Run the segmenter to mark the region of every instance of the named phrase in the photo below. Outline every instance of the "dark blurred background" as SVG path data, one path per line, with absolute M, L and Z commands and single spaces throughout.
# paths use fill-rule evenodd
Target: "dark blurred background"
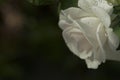
M 72 0 L 60 0 L 62 1 L 54 0 L 0 0 L 0 80 L 115 80 L 120 79 L 120 62 L 107 61 L 107 62 L 99 66 L 99 68 L 95 70 L 89 69 L 88 70 L 84 61 L 80 59 L 72 53 L 69 50 L 65 44 L 63 39 L 62 36 L 62 32 L 60 28 L 58 26 L 59 16 L 59 12 L 61 8 L 65 9 L 65 7 L 69 7 L 62 4 L 66 3 L 65 2 L 70 4 L 71 5 L 73 4 Z M 76 1 L 78 0 L 73 0 Z

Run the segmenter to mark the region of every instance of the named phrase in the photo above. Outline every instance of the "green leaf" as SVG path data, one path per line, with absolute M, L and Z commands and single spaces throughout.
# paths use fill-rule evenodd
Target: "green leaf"
M 78 5 L 78 0 L 60 0 L 61 4 L 61 9 L 66 9 L 70 7 L 77 7 Z
M 116 5 L 118 6 L 114 6 L 114 12 L 113 13 L 118 15 L 119 17 L 120 15 L 120 5 Z
M 119 37 L 120 40 L 120 25 L 116 27 L 115 26 L 114 30 L 115 34 Z
M 48 5 L 53 3 L 57 1 L 58 0 L 27 0 L 28 2 L 32 3 L 32 4 L 37 6 L 42 5 Z

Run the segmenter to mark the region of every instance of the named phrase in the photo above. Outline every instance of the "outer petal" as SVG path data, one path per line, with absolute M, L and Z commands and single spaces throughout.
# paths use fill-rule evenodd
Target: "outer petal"
M 97 69 L 99 65 L 103 62 L 105 62 L 106 57 L 105 52 L 107 51 L 104 50 L 104 46 L 106 42 L 107 38 L 105 35 L 105 30 L 104 26 L 100 23 L 96 31 L 96 35 L 99 46 L 97 48 L 93 48 L 93 56 L 86 59 L 86 63 L 88 67 L 88 68 Z
M 110 47 L 108 42 L 107 42 L 104 47 L 104 48 L 106 51 L 106 56 L 107 60 L 111 60 L 120 61 L 120 51 L 118 51 L 115 49 L 111 49 L 111 47 Z
M 120 61 L 120 51 L 112 51 L 110 48 L 108 52 L 110 53 L 107 53 L 106 57 L 107 57 L 108 60 Z M 111 51 L 112 52 L 110 52 L 110 51 Z
M 109 15 L 104 9 L 94 6 L 92 8 L 93 12 L 101 21 L 105 26 L 106 27 L 108 28 L 110 26 L 111 22 L 110 16 Z
M 113 10 L 113 5 L 109 3 L 108 5 L 108 2 L 105 0 L 79 0 L 78 2 L 78 6 L 87 12 L 91 12 L 91 8 L 92 6 L 96 6 L 101 8 L 105 10 L 106 12 L 111 14 Z
M 93 16 L 89 14 L 78 8 L 70 7 L 72 8 L 65 9 L 67 10 L 62 10 L 60 14 L 60 18 L 59 25 L 61 29 L 64 29 L 71 26 L 75 26 L 77 24 L 74 24 L 74 22 L 76 19 L 80 19 L 82 17 Z
M 68 16 L 64 16 L 65 20 L 63 19 L 62 21 L 62 18 L 59 22 L 59 24 L 60 28 L 64 30 L 65 29 L 69 27 L 79 27 L 79 25 L 75 22 L 74 18 L 73 20 L 69 14 Z M 66 17 L 66 18 L 65 19 L 65 17 Z
M 78 56 L 83 59 L 87 59 L 86 58 L 91 56 L 92 54 L 91 50 L 92 48 L 92 47 L 83 34 L 79 29 L 75 28 L 68 28 L 64 30 L 63 33 L 63 37 L 67 45 L 72 52 Z
M 63 14 L 67 16 L 68 15 L 72 16 L 70 17 L 74 19 L 74 20 L 79 19 L 83 17 L 93 16 L 93 14 L 88 13 L 81 9 L 79 8 L 71 7 L 61 12 L 65 13 Z
M 106 11 L 106 12 L 111 14 L 113 10 L 113 5 L 109 3 L 105 0 L 95 0 L 96 2 L 95 6 L 96 6 L 100 7 Z
M 97 69 L 100 64 L 101 63 L 97 60 L 93 60 L 87 59 L 85 60 L 88 68 Z
M 93 6 L 93 3 L 95 3 L 94 0 L 78 0 L 78 6 L 82 9 L 87 12 L 91 12 L 89 13 L 93 12 L 91 11 L 91 7 Z
M 112 29 L 111 28 L 107 28 L 106 31 L 107 31 L 107 35 L 108 39 L 106 43 L 104 45 L 104 47 L 103 47 L 106 53 L 106 57 L 109 61 L 110 60 L 120 61 L 120 51 L 117 51 L 116 48 L 117 48 L 119 44 L 119 40 L 117 36 L 114 34 Z
M 99 25 L 96 32 L 97 40 L 99 45 L 98 50 L 98 52 L 94 54 L 94 58 L 98 60 L 102 60 L 99 62 L 104 62 L 106 57 L 105 58 L 105 53 L 106 53 L 103 47 L 107 40 L 107 38 L 105 34 L 105 29 L 103 25 L 101 24 L 99 24 Z
M 117 35 L 115 35 L 115 34 L 111 28 L 108 28 L 106 29 L 108 37 L 108 42 L 111 48 L 115 50 L 119 45 L 119 39 Z

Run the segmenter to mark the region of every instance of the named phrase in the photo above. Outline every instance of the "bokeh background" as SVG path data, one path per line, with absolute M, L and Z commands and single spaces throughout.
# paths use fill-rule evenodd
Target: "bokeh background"
M 71 6 L 75 6 L 77 1 L 78 0 L 25 0 L 0 0 L 0 80 L 119 80 L 120 78 L 120 62 L 110 61 L 108 61 L 99 66 L 99 68 L 95 70 L 89 69 L 88 70 L 84 61 L 80 59 L 72 53 L 69 50 L 65 44 L 65 43 L 62 37 L 62 32 L 60 28 L 58 27 L 59 15 L 60 9 L 64 9 Z M 66 3 L 68 4 L 70 5 L 66 5 Z

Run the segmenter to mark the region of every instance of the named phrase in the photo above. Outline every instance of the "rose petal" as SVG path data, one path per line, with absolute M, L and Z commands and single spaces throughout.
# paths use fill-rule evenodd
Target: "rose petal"
M 113 11 L 113 5 L 109 3 L 105 0 L 79 0 L 78 2 L 78 6 L 87 12 L 91 12 L 91 8 L 92 6 L 96 6 L 101 8 L 105 10 L 107 13 L 111 14 Z
M 84 59 L 90 56 L 91 56 L 92 53 L 91 52 L 92 47 L 85 37 L 79 29 L 75 28 L 68 28 L 64 30 L 63 33 L 63 37 L 67 45 L 72 52 L 81 58 Z
M 84 32 L 84 34 L 87 39 L 91 44 L 94 48 L 98 47 L 98 45 L 96 35 L 95 33 L 97 29 L 98 23 L 99 25 L 99 20 L 97 18 L 93 17 L 86 17 L 84 18 L 83 18 L 76 22 L 78 22 L 78 23 L 82 28 Z
M 94 54 L 94 58 L 98 59 L 98 57 L 100 61 L 101 59 L 101 62 L 104 62 L 106 57 L 105 58 L 105 53 L 106 53 L 103 47 L 107 39 L 106 35 L 105 34 L 105 29 L 103 25 L 101 24 L 99 24 L 99 25 L 96 32 L 97 39 L 99 46 L 98 50 L 99 48 L 100 50 L 96 53 Z M 97 53 L 98 53 L 98 54 L 97 55 Z
M 95 6 L 101 7 L 103 9 L 108 13 L 111 14 L 113 11 L 113 5 L 109 3 L 105 0 L 94 0 L 96 1 L 96 5 Z
M 114 61 L 120 61 L 120 51 L 112 51 L 109 49 L 109 53 L 106 53 L 107 60 L 114 60 Z M 111 52 L 110 51 L 111 51 Z
M 72 8 L 65 9 L 67 10 L 62 10 L 60 14 L 60 18 L 59 25 L 61 29 L 64 29 L 68 27 L 76 25 L 75 23 L 74 25 L 74 21 L 77 19 L 80 19 L 82 17 L 93 16 L 89 14 L 78 8 L 70 7 Z
M 95 0 L 78 0 L 78 6 L 82 9 L 87 12 L 89 12 L 90 15 L 92 12 L 91 7 L 94 6 L 95 2 Z
M 93 12 L 96 16 L 97 17 L 98 17 L 105 26 L 105 27 L 109 28 L 107 27 L 110 27 L 111 21 L 110 17 L 107 12 L 104 12 L 106 11 L 101 8 L 94 6 L 92 8 Z
M 64 20 L 60 20 L 59 23 L 59 27 L 63 30 L 71 26 L 73 25 L 71 25 L 72 23 L 71 24 Z
M 74 19 L 74 20 L 79 19 L 83 17 L 94 16 L 91 14 L 86 12 L 79 8 L 71 7 L 65 10 L 63 10 L 63 11 L 66 16 L 68 15 L 72 16 L 70 17 Z
M 87 67 L 93 69 L 97 69 L 100 64 L 100 62 L 96 60 L 93 60 L 93 61 L 89 59 L 84 60 L 86 61 Z
M 84 31 L 80 25 L 75 21 L 77 20 L 72 19 L 70 15 L 68 15 L 67 18 L 67 20 L 60 20 L 59 23 L 60 28 L 64 30 L 65 29 L 69 27 L 77 28 L 81 28 L 80 29 L 83 33 Z
M 93 28 L 93 29 L 97 27 L 95 26 L 98 26 L 100 22 L 100 21 L 97 17 L 93 17 L 89 16 L 91 17 L 85 17 L 80 19 L 80 22 L 83 23 L 89 27 L 87 28 Z
M 107 60 L 111 60 L 120 61 L 120 50 L 118 51 L 115 50 L 117 49 L 111 49 L 111 47 L 110 47 L 108 42 L 104 45 L 104 49 L 106 50 L 106 56 Z
M 116 49 L 119 45 L 119 39 L 117 35 L 115 34 L 111 28 L 107 28 L 109 29 L 106 29 L 108 37 L 108 41 L 110 46 L 112 49 Z

